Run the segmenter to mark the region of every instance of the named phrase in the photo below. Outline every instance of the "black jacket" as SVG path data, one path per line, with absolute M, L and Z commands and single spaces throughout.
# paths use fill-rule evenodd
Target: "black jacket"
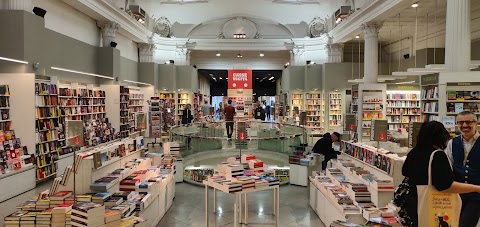
M 312 149 L 313 152 L 315 153 L 322 154 L 326 156 L 328 155 L 329 156 L 335 155 L 338 153 L 333 149 L 332 144 L 333 146 L 333 140 L 332 142 L 331 138 L 322 138 L 317 141 Z
M 188 124 L 192 122 L 193 118 L 192 111 L 191 109 L 186 109 L 186 107 L 183 111 L 182 116 L 182 124 Z
M 257 107 L 254 112 L 254 118 L 257 119 L 265 120 L 266 116 L 265 111 L 262 107 Z

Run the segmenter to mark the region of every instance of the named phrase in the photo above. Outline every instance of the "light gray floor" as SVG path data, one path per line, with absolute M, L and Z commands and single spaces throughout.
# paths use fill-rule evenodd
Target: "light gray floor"
M 173 205 L 157 226 L 160 227 L 188 227 L 205 226 L 204 222 L 205 218 L 204 188 L 184 183 L 180 183 L 176 185 L 176 197 Z M 280 186 L 280 226 L 285 227 L 325 227 L 316 214 L 309 206 L 308 191 L 307 187 L 293 186 Z M 249 204 L 248 227 L 260 227 L 274 226 L 274 219 L 272 207 L 273 197 L 271 191 L 266 191 L 249 194 Z M 210 226 L 214 227 L 223 226 L 233 226 L 233 195 L 217 192 L 217 206 L 220 212 L 217 214 L 210 213 Z

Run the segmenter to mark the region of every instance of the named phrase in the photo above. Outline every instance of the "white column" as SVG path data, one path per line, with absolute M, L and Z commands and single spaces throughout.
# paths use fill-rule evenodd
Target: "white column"
M 191 50 L 190 50 L 186 47 L 177 47 L 175 51 L 175 65 L 189 65 L 190 63 L 190 56 Z
M 366 23 L 361 25 L 361 29 L 363 30 L 365 37 L 364 65 L 364 83 L 366 84 L 377 83 L 378 75 L 378 33 L 382 26 L 381 24 L 374 23 L 368 24 Z
M 328 55 L 328 58 L 327 63 L 342 63 L 343 61 L 343 52 L 344 44 L 342 43 L 332 43 L 330 44 L 326 44 L 327 51 Z
M 471 44 L 470 21 L 470 0 L 447 0 L 446 30 L 446 47 L 445 58 L 446 70 L 450 72 L 459 72 L 470 71 L 471 55 Z
M 305 55 L 305 51 L 304 47 L 296 46 L 290 52 L 291 61 L 290 59 L 290 65 L 306 65 Z
M 33 8 L 32 4 L 32 0 L 3 0 L 3 2 L 0 6 L 2 6 L 2 9 L 7 10 L 23 10 L 28 12 L 32 12 Z
M 113 42 L 115 42 L 116 32 L 118 29 L 119 28 L 119 24 L 115 22 L 112 22 L 108 21 L 106 22 L 97 22 L 97 25 L 100 29 L 101 27 L 103 42 L 103 47 L 110 47 L 110 43 Z
M 138 43 L 137 45 L 140 51 L 139 52 L 140 57 L 139 60 L 141 62 L 154 62 L 153 57 L 155 49 L 155 44 L 149 43 Z

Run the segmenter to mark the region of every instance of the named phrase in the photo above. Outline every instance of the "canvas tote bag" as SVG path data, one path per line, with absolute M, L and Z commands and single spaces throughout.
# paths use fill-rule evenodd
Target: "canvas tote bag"
M 418 203 L 418 222 L 420 227 L 432 227 L 445 226 L 458 227 L 461 208 L 461 199 L 458 193 L 443 193 L 436 190 L 434 186 L 432 186 L 431 168 L 433 157 L 436 152 L 444 152 L 440 150 L 436 150 L 431 154 L 429 162 L 428 173 L 428 185 L 417 185 Z M 448 223 L 448 225 L 444 224 Z

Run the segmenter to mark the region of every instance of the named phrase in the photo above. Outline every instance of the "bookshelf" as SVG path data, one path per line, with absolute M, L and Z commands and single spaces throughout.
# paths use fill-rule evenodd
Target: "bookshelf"
M 130 96 L 129 91 L 130 89 L 127 87 L 122 85 L 119 87 L 120 91 L 119 97 L 120 105 L 120 130 L 119 130 L 121 138 L 125 138 L 129 136 L 130 130 L 130 126 L 129 122 L 130 116 L 129 100 Z
M 144 108 L 144 94 L 138 89 L 130 88 L 129 92 L 129 116 L 128 120 L 129 126 L 129 133 L 131 134 L 135 132 L 137 130 L 136 125 L 136 114 L 141 113 L 145 113 Z
M 192 114 L 193 118 L 198 120 L 199 119 L 201 118 L 201 114 L 202 112 L 200 108 L 201 104 L 200 99 L 204 100 L 203 99 L 203 95 L 202 95 L 198 93 L 194 93 L 193 95 L 192 110 Z
M 358 93 L 359 95 L 358 88 L 358 84 L 354 84 L 356 85 L 352 85 L 352 99 L 350 107 L 350 113 L 352 114 L 356 114 L 358 111 Z
M 389 126 L 389 130 L 396 130 L 400 128 L 408 128 L 410 122 L 421 122 L 420 87 L 415 85 L 403 85 L 403 87 L 417 89 L 415 90 L 387 90 L 387 112 L 386 114 Z
M 11 125 L 10 110 L 10 95 L 9 86 L 7 85 L 0 85 L 1 90 L 0 93 L 0 111 L 1 115 L 0 120 L 0 130 L 5 131 L 11 130 L 10 129 Z
M 320 131 L 324 129 L 324 124 L 325 104 L 325 100 L 323 96 L 323 93 L 306 93 L 305 96 L 305 109 L 307 118 L 307 122 L 306 127 L 311 129 L 314 131 Z
M 36 137 L 35 145 L 36 149 L 35 150 L 37 171 L 36 178 L 37 183 L 51 178 L 55 176 L 57 168 L 58 168 L 57 161 L 59 157 L 59 152 L 65 145 L 65 139 L 64 137 L 61 119 L 61 113 L 59 107 L 59 101 L 57 85 L 49 82 L 43 82 L 37 81 L 35 84 L 35 89 L 36 129 L 35 133 Z
M 190 94 L 188 93 L 178 93 L 177 96 L 177 109 L 176 107 L 177 112 L 176 121 L 178 125 L 181 124 L 182 117 L 183 113 L 183 111 L 188 104 L 191 104 L 190 99 Z
M 338 124 L 343 124 L 342 115 L 342 104 L 343 102 L 342 93 L 334 92 L 329 94 L 329 128 L 331 129 L 336 127 L 340 125 Z
M 426 75 L 422 76 L 421 83 L 421 107 L 422 121 L 441 121 L 439 113 L 439 74 L 432 74 L 430 75 Z
M 175 116 L 176 112 L 175 111 L 176 107 L 175 94 L 173 93 L 160 93 L 159 97 L 160 101 L 160 105 L 162 108 L 162 120 L 161 122 L 163 131 L 168 131 L 171 127 L 175 126 Z
M 149 100 L 150 107 L 149 105 L 150 133 L 150 137 L 153 138 L 161 138 L 161 134 L 162 118 L 161 109 L 162 111 L 161 103 L 162 101 L 158 98 L 160 97 L 151 97 L 150 102 Z
M 382 120 L 385 118 L 386 110 L 386 84 L 359 84 L 358 101 L 358 105 L 357 120 L 358 118 L 357 130 L 359 141 L 362 141 L 363 139 L 370 138 L 371 119 L 378 119 Z
M 292 93 L 291 96 L 291 116 L 294 117 L 294 120 L 296 124 L 299 124 L 300 122 L 300 112 L 302 112 L 304 108 L 304 94 L 302 93 Z

